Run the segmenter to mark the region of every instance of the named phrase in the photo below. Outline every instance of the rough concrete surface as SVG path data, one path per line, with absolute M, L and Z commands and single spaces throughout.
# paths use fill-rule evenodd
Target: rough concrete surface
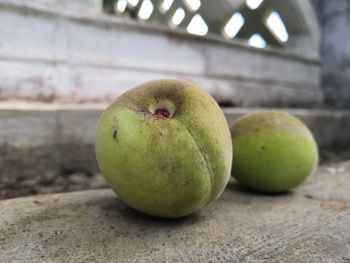
M 166 220 L 147 216 L 137 212 L 122 203 L 111 190 L 93 190 L 71 193 L 38 196 L 5 200 L 0 202 L 0 262 L 301 262 L 316 263 L 350 262 L 350 161 L 322 166 L 300 187 L 288 193 L 277 195 L 266 195 L 250 192 L 243 189 L 235 182 L 231 181 L 222 196 L 213 204 L 190 216 L 175 220 Z

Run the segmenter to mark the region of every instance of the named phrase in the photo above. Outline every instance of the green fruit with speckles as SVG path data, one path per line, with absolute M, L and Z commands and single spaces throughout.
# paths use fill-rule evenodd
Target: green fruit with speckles
M 230 177 L 232 158 L 232 143 L 229 129 L 222 111 L 212 97 L 192 83 L 175 80 L 160 80 L 144 84 L 125 93 L 115 100 L 105 111 L 100 119 L 97 129 L 96 144 L 96 153 L 99 166 L 108 183 L 118 196 L 126 203 L 132 207 L 147 214 L 164 217 L 180 217 L 190 214 L 213 201 L 222 193 Z
M 231 128 L 232 139 L 233 143 L 233 154 L 232 175 L 244 186 L 257 190 L 267 192 L 281 192 L 295 187 L 302 183 L 313 170 L 316 166 L 318 161 L 318 152 L 316 143 L 309 129 L 299 120 L 288 113 L 276 111 L 263 111 L 246 115 L 236 121 Z

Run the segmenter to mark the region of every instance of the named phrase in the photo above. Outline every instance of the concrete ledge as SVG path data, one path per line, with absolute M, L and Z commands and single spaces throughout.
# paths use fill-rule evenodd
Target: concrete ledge
M 350 184 L 349 176 L 350 170 L 350 161 L 336 165 L 320 167 L 314 175 L 304 184 L 292 192 L 282 195 L 261 195 L 245 191 L 232 181 L 218 201 L 191 216 L 177 220 L 163 220 L 143 215 L 127 207 L 109 190 L 97 190 L 13 199 L 0 202 L 0 253 L 2 262 L 241 262 L 306 262 L 311 263 L 350 262 L 350 198 L 349 194 Z
M 95 158 L 94 151 L 95 130 L 98 119 L 106 105 L 69 105 L 47 104 L 0 104 L 0 199 L 36 194 L 104 187 L 105 183 L 99 173 Z M 289 112 L 302 119 L 312 130 L 322 153 L 326 151 L 336 151 L 350 148 L 350 111 L 309 110 L 285 109 Z M 259 109 L 235 108 L 229 109 L 223 109 L 230 126 L 235 119 L 245 114 Z
M 310 128 L 318 144 L 320 150 L 329 150 L 346 149 L 350 147 L 350 110 L 333 110 L 311 109 L 275 109 L 286 111 L 300 119 Z M 223 110 L 229 124 L 231 124 L 238 118 L 245 114 L 260 110 L 266 110 L 261 108 L 227 108 Z
M 107 106 L 107 104 L 51 104 L 12 102 L 0 104 L 0 145 L 4 145 L 20 147 L 33 147 L 52 144 L 72 143 L 73 142 L 81 144 L 93 144 L 95 139 L 95 129 L 100 115 Z M 304 121 L 307 126 L 311 129 L 321 149 L 326 149 L 338 147 L 345 148 L 350 147 L 350 136 L 348 132 L 350 129 L 350 110 L 333 110 L 311 109 L 286 109 L 276 109 L 286 111 L 294 115 Z M 228 124 L 231 126 L 234 120 L 245 114 L 260 110 L 265 110 L 269 108 L 223 108 Z

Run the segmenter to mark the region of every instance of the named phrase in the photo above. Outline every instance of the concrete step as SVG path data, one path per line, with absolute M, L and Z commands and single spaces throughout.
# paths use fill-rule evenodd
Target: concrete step
M 235 182 L 231 181 L 223 194 L 217 201 L 193 215 L 178 220 L 164 220 L 143 215 L 124 205 L 111 190 L 94 190 L 71 193 L 46 195 L 0 201 L 0 248 L 1 262 L 182 262 L 306 262 L 311 263 L 350 262 L 350 182 L 349 178 L 350 168 L 350 161 L 320 167 L 303 185 L 289 193 L 278 195 L 264 195 L 246 191 Z
M 0 111 L 0 199 L 35 194 L 88 189 L 106 187 L 105 181 L 100 175 L 95 159 L 94 150 L 95 129 L 98 119 L 106 105 L 102 104 L 75 105 L 53 104 L 29 104 L 1 103 Z M 350 111 L 311 110 L 295 109 L 284 109 L 302 119 L 310 128 L 314 134 L 322 153 L 350 148 Z M 235 119 L 245 114 L 259 109 L 237 108 L 225 108 L 224 112 L 230 126 Z
M 46 145 L 66 143 L 79 144 L 93 144 L 95 137 L 95 130 L 98 119 L 103 111 L 107 106 L 107 104 L 56 104 L 13 102 L 4 102 L 0 104 L 0 145 L 6 145 L 22 147 L 33 147 Z M 302 109 L 286 108 L 282 109 L 274 108 L 222 108 L 230 127 L 234 120 L 245 114 L 256 111 L 273 109 L 286 111 L 301 119 L 312 131 L 318 143 L 320 149 L 326 149 L 338 147 L 346 148 L 350 146 L 350 110 L 307 109 Z

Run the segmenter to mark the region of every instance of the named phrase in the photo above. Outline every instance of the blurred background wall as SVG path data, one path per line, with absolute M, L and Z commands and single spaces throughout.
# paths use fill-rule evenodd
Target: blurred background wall
M 86 1 L 48 0 L 26 1 L 22 0 L 0 0 L 0 70 L 0 99 L 64 103 L 109 102 L 125 91 L 143 82 L 159 78 L 181 78 L 196 82 L 216 98 L 221 105 L 234 106 L 317 107 L 321 105 L 322 96 L 319 84 L 319 44 L 320 32 L 315 13 L 309 0 L 219 0 L 211 1 L 189 0 L 93 0 Z
M 313 0 L 314 5 L 317 13 L 322 30 L 321 45 L 322 72 L 321 76 L 321 86 L 324 98 L 324 102 L 328 107 L 339 108 L 350 108 L 350 1 L 346 0 L 329 1 L 323 0 Z

